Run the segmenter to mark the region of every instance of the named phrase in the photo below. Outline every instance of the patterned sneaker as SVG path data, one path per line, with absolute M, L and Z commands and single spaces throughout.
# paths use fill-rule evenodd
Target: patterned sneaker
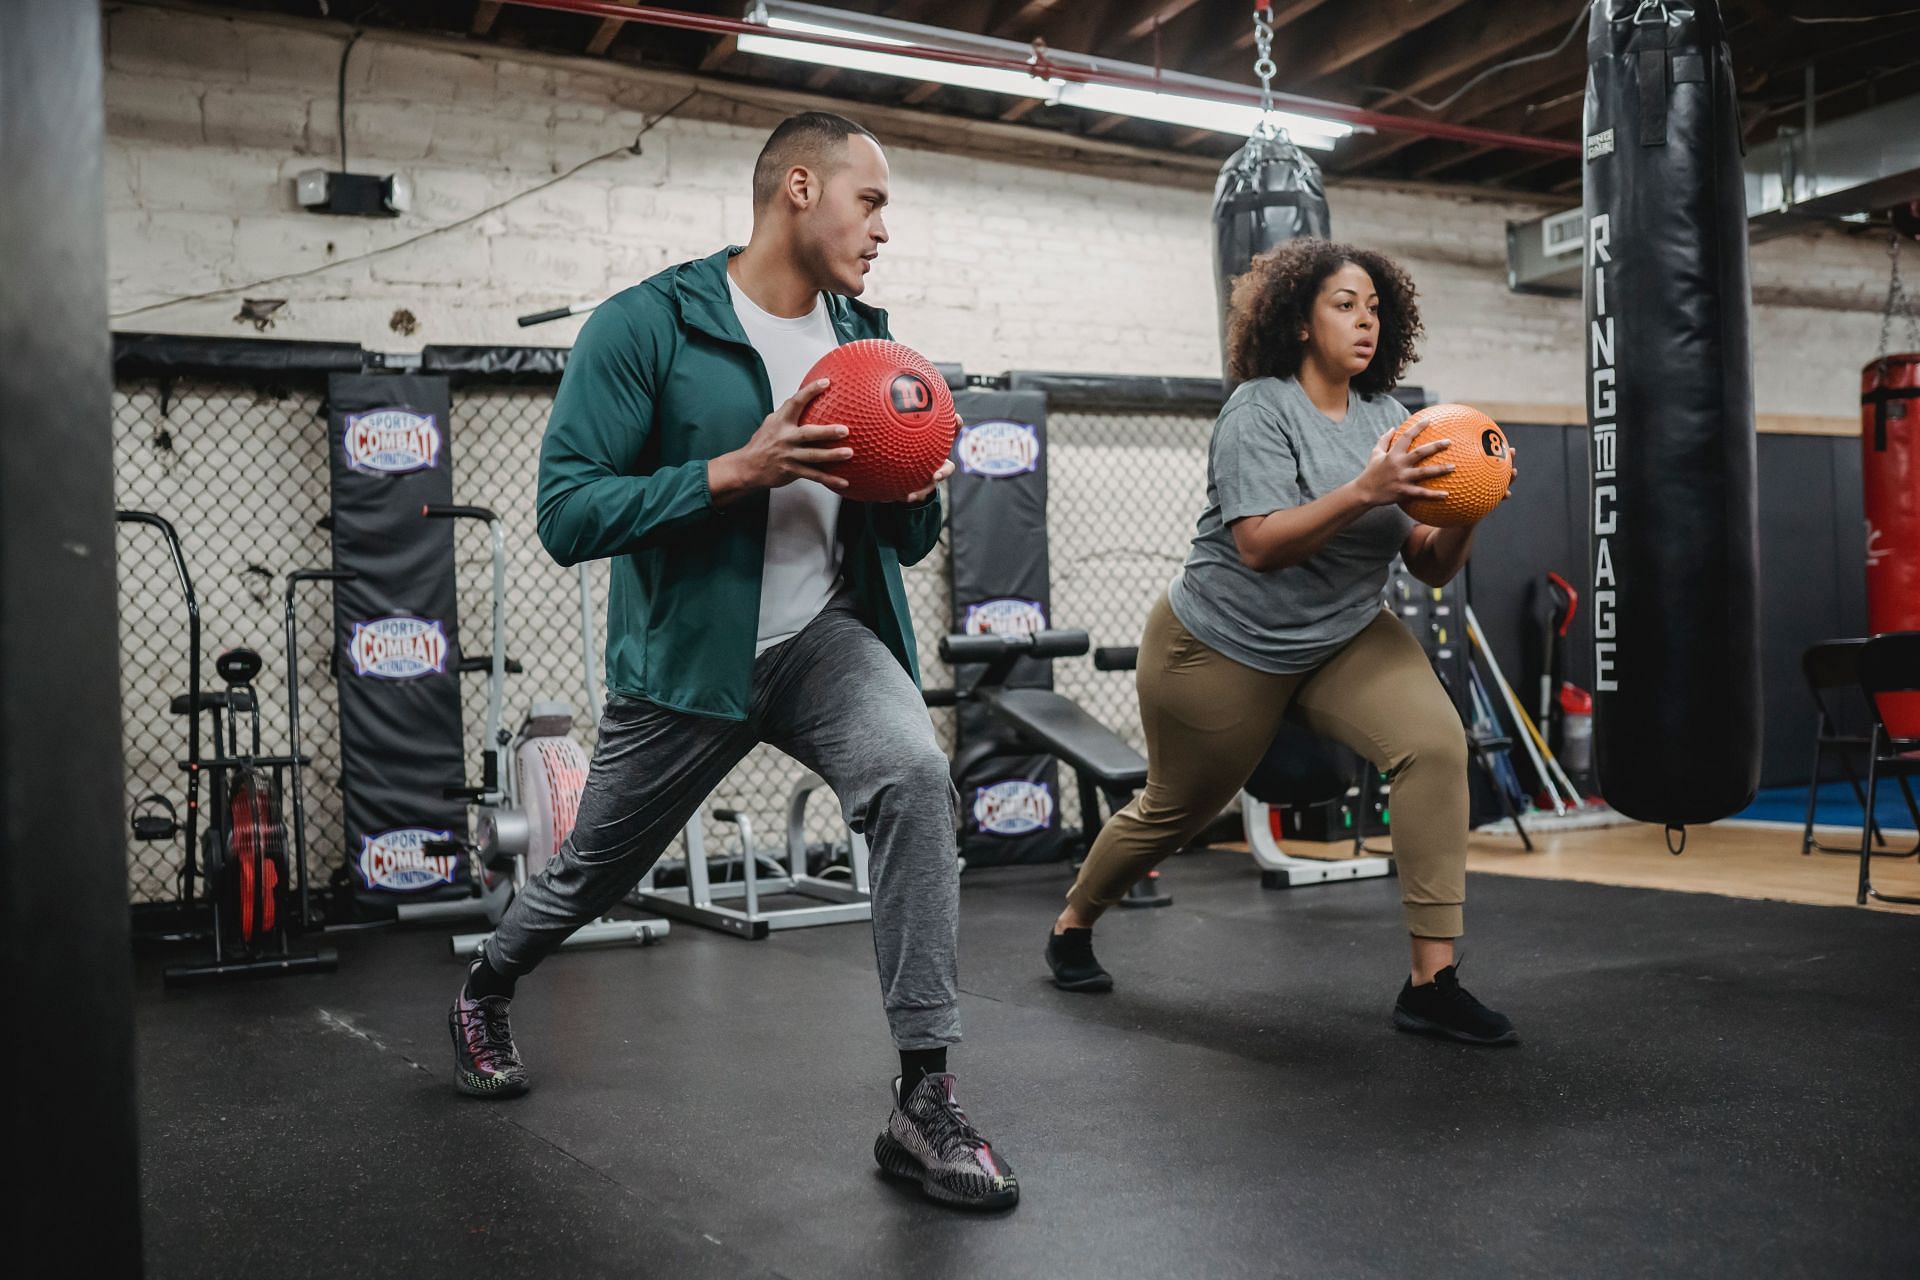
M 1409 978 L 1403 986 L 1393 1013 L 1393 1023 L 1399 1030 L 1476 1045 L 1499 1046 L 1519 1044 L 1519 1037 L 1511 1021 L 1504 1015 L 1487 1008 L 1460 985 L 1455 964 L 1438 971 L 1434 982 L 1416 987 Z
M 954 1076 L 942 1073 L 925 1076 L 913 1092 L 893 1108 L 886 1129 L 877 1137 L 873 1153 L 881 1169 L 890 1176 L 917 1181 L 927 1196 L 943 1203 L 972 1209 L 995 1210 L 1011 1208 L 1019 1201 L 1019 1186 L 1012 1171 L 968 1120 L 954 1096 Z
M 448 1021 L 455 1054 L 456 1083 L 460 1092 L 474 1097 L 505 1098 L 525 1094 L 529 1087 L 528 1075 L 514 1045 L 509 1024 L 510 996 L 496 995 L 470 999 L 464 983 L 449 1012 Z

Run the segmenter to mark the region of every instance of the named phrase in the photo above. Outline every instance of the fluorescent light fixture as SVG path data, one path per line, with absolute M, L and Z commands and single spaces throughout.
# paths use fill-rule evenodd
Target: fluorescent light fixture
M 842 48 L 768 34 L 741 34 L 736 45 L 740 52 L 1036 99 L 1098 113 L 1122 115 L 1247 137 L 1261 119 L 1258 106 L 1184 93 L 1065 81 L 998 67 L 977 67 L 902 54 Z M 904 47 L 916 44 L 1009 59 L 1031 58 L 1027 45 L 815 6 L 761 0 L 748 13 L 749 20 L 764 22 L 770 32 L 829 36 Z M 1268 118 L 1303 147 L 1330 151 L 1338 140 L 1357 131 L 1345 122 L 1286 111 L 1273 111 Z M 1082 55 L 1049 50 L 1048 59 L 1058 65 L 1091 71 L 1110 70 L 1149 75 L 1151 69 L 1122 63 L 1101 63 Z M 1161 78 L 1169 86 L 1215 84 L 1196 77 L 1172 74 Z
M 1016 96 L 1052 99 L 1063 82 L 1002 68 L 978 67 L 908 56 L 850 49 L 745 33 L 738 38 L 738 51 L 915 80 L 923 80 Z M 769 29 L 865 40 L 874 43 L 905 45 L 909 42 L 872 34 L 775 17 L 768 20 Z
M 1123 115 L 1248 137 L 1262 117 L 1258 107 L 1192 96 L 1089 83 L 1067 83 L 1059 92 L 1059 103 L 1101 113 Z M 1299 145 L 1327 150 L 1354 130 L 1345 123 L 1276 110 L 1269 115 L 1273 124 L 1286 130 Z

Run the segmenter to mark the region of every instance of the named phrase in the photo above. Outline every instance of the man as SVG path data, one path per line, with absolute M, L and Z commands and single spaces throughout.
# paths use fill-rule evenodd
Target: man
M 917 688 L 915 646 L 899 569 L 932 551 L 942 522 L 936 487 L 949 462 L 903 504 L 843 502 L 831 464 L 851 456 L 844 425 L 799 424 L 806 405 L 827 383 L 799 384 L 818 358 L 843 341 L 890 337 L 884 313 L 854 301 L 887 235 L 888 166 L 878 142 L 857 123 L 814 111 L 785 120 L 768 138 L 753 171 L 754 225 L 748 245 L 671 268 L 601 304 L 575 344 L 542 444 L 537 521 L 542 543 L 561 564 L 611 557 L 607 681 L 611 694 L 573 835 L 512 905 L 473 964 L 449 1015 L 461 1091 L 495 1099 L 524 1093 L 529 1083 L 507 1023 L 513 986 L 572 931 L 622 900 L 723 777 L 760 741 L 772 743 L 824 777 L 871 848 L 874 938 L 886 1015 L 901 1060 L 892 1111 L 874 1154 L 887 1173 L 915 1179 L 937 1201 L 999 1209 L 1018 1202 L 1017 1180 L 959 1109 L 945 1054 L 958 1039 L 956 795 Z

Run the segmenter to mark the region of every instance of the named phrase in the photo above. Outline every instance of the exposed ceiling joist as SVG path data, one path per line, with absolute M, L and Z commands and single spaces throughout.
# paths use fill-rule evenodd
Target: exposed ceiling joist
M 602 56 L 625 25 L 621 20 L 612 18 L 603 19 L 586 48 L 587 55 Z M 626 3 L 637 4 L 640 0 L 622 0 Z
M 1147 0 L 1142 15 L 1125 30 L 1122 38 L 1127 41 L 1137 41 L 1151 35 L 1155 28 L 1164 26 L 1196 4 L 1199 0 Z
M 707 51 L 698 65 L 700 72 L 712 72 L 730 60 L 737 53 L 738 35 L 729 34 L 721 37 Z
M 1499 3 L 1478 4 L 1462 12 L 1432 34 L 1433 39 L 1407 42 L 1411 47 L 1386 49 L 1379 60 L 1365 68 L 1366 77 L 1375 84 L 1392 86 L 1392 92 L 1367 104 L 1374 110 L 1388 110 L 1454 78 L 1476 73 L 1538 42 L 1540 52 L 1552 47 L 1547 37 L 1558 39 L 1572 24 L 1575 12 L 1586 13 L 1585 5 L 1550 4 L 1537 0 L 1503 0 Z
M 1468 0 L 1426 0 L 1422 3 L 1368 4 L 1346 4 L 1328 12 L 1328 16 L 1304 30 L 1283 57 L 1276 57 L 1286 86 L 1307 84 L 1339 70 L 1436 21 Z
M 1490 122 L 1505 108 L 1523 107 L 1545 95 L 1556 95 L 1577 83 L 1585 63 L 1585 51 L 1577 42 L 1555 58 L 1514 68 L 1486 80 L 1440 113 L 1414 112 L 1453 122 L 1498 127 Z M 1384 133 L 1343 146 L 1336 156 L 1337 166 L 1345 171 L 1372 165 L 1421 141 L 1418 137 Z

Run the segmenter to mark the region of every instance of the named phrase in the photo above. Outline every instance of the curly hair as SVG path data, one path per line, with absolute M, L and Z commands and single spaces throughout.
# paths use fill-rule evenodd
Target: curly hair
M 1264 376 L 1287 378 L 1297 374 L 1306 351 L 1300 332 L 1309 328 L 1313 303 L 1324 280 L 1343 266 L 1352 262 L 1368 272 L 1380 296 L 1379 339 L 1373 359 L 1350 383 L 1355 390 L 1368 397 L 1392 390 L 1417 356 L 1416 344 L 1423 331 L 1413 282 L 1404 269 L 1383 254 L 1315 238 L 1297 238 L 1254 258 L 1248 271 L 1234 281 L 1227 338 L 1227 369 L 1233 382 Z

